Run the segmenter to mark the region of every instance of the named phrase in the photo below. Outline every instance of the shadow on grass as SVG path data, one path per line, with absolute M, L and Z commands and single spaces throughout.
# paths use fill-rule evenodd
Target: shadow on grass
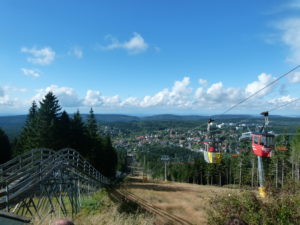
M 142 184 L 135 183 L 133 184 L 128 184 L 126 187 L 129 189 L 138 189 L 149 190 L 158 191 L 169 192 L 186 191 L 191 191 L 185 188 L 179 187 L 175 187 L 163 185 L 153 184 L 146 184 L 140 183 Z
M 118 208 L 117 209 L 119 213 L 134 214 L 146 213 L 147 212 L 136 203 L 127 199 L 125 199 L 122 195 L 118 194 L 115 190 L 111 188 L 112 189 L 107 189 L 107 192 L 109 197 L 114 203 L 118 204 Z

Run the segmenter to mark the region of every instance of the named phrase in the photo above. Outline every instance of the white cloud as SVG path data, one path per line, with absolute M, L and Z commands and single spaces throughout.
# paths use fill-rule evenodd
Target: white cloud
M 34 47 L 32 48 L 22 47 L 20 52 L 32 54 L 31 55 L 31 57 L 29 57 L 28 56 L 27 61 L 34 64 L 43 65 L 48 65 L 52 63 L 54 61 L 56 53 L 49 47 L 45 47 L 40 49 L 38 49 Z
M 5 92 L 10 89 L 7 87 L 9 86 L 3 86 L 5 87 L 0 87 L 0 107 L 2 110 L 2 107 L 7 107 L 14 108 L 18 107 L 22 105 L 18 100 L 17 98 L 12 98 Z
M 191 104 L 189 97 L 192 92 L 192 90 L 189 86 L 190 82 L 190 78 L 188 77 L 184 77 L 182 81 L 175 81 L 175 82 L 171 90 L 165 89 L 159 92 L 152 96 L 146 96 L 140 101 L 139 105 L 142 107 L 163 106 L 170 106 L 185 107 Z
M 290 56 L 286 59 L 289 61 L 296 63 L 300 63 L 300 18 L 290 18 L 279 22 L 276 27 L 282 31 L 281 39 L 283 43 L 289 47 L 290 51 Z
M 249 96 L 260 90 L 270 83 L 276 79 L 270 74 L 262 73 L 258 76 L 258 80 L 251 83 L 247 85 L 247 86 L 245 89 L 246 94 Z M 269 93 L 273 90 L 273 87 L 271 86 L 267 88 L 266 88 L 260 92 L 259 93 L 257 96 L 261 96 L 265 95 Z
M 103 100 L 106 105 L 112 106 L 116 106 L 116 105 L 120 104 L 120 102 L 121 100 L 119 95 L 116 95 L 112 97 L 103 96 Z
M 6 91 L 19 92 L 23 93 L 29 91 L 25 88 L 19 88 L 7 85 L 2 87 L 4 88 L 3 89 L 6 93 Z M 0 91 L 1 92 L 1 89 Z M 1 97 L 1 94 L 0 95 Z
M 243 88 L 227 87 L 221 82 L 216 82 L 208 86 L 208 82 L 202 79 L 198 80 L 199 86 L 193 90 L 190 78 L 186 77 L 180 80 L 174 82 L 170 88 L 164 88 L 152 95 L 146 95 L 142 97 L 131 96 L 122 100 L 119 95 L 111 96 L 103 96 L 100 90 L 87 90 L 84 96 L 79 97 L 74 89 L 70 87 L 60 87 L 56 85 L 52 85 L 43 89 L 37 90 L 36 94 L 31 100 L 41 101 L 46 94 L 51 91 L 58 97 L 60 104 L 64 107 L 74 107 L 86 109 L 90 107 L 107 112 L 147 112 L 151 111 L 162 112 L 186 112 L 190 113 L 197 112 L 208 112 L 213 110 L 213 113 L 218 113 L 229 108 L 264 87 L 275 79 L 269 74 L 263 73 L 258 76 L 257 80 L 250 83 Z M 240 105 L 234 112 L 245 112 L 250 113 L 249 110 L 255 111 L 262 108 L 266 109 L 274 107 L 279 104 L 292 101 L 294 98 L 286 94 L 282 97 L 270 99 L 270 95 L 264 96 L 269 93 L 282 95 L 279 88 L 272 88 L 263 91 L 260 95 L 252 98 L 244 104 Z M 11 105 L 7 108 L 17 104 L 17 100 L 10 98 L 5 91 L 20 91 L 20 89 L 6 86 L 0 88 L 0 104 Z M 27 100 L 27 105 L 30 103 Z
M 198 107 L 203 106 L 204 106 L 208 108 L 215 108 L 228 107 L 232 104 L 239 102 L 243 97 L 244 99 L 244 92 L 238 88 L 224 88 L 223 83 L 221 82 L 220 82 L 212 84 L 209 88 L 200 87 L 196 89 L 194 96 L 195 100 L 194 105 L 195 103 Z
M 293 83 L 299 83 L 300 81 L 300 72 L 295 72 L 293 73 L 288 77 L 290 82 Z
M 98 91 L 88 90 L 84 99 L 84 104 L 88 106 L 101 106 L 103 103 L 103 101 L 100 91 Z
M 140 101 L 138 98 L 134 97 L 130 97 L 126 99 L 120 103 L 120 106 L 124 107 L 125 106 L 133 106 L 135 107 L 139 105 Z
M 25 75 L 30 76 L 36 78 L 40 77 L 40 71 L 36 69 L 31 69 L 21 68 L 21 70 Z
M 59 87 L 56 85 L 52 85 L 44 89 L 41 89 L 37 90 L 37 94 L 32 98 L 32 100 L 39 101 L 41 101 L 48 92 L 51 92 L 58 97 L 59 101 L 63 107 L 76 107 L 81 106 L 81 101 L 78 97 L 74 89 L 69 87 Z
M 294 98 L 288 95 L 287 96 L 283 96 L 269 100 L 268 102 L 272 104 L 279 105 L 286 104 L 284 103 L 289 103 L 296 100 L 298 98 Z
M 70 55 L 72 55 L 79 59 L 81 59 L 83 56 L 83 51 L 80 47 L 76 46 L 75 46 L 71 48 L 68 53 Z
M 112 42 L 112 43 L 106 46 L 102 46 L 101 48 L 105 50 L 123 49 L 127 50 L 129 54 L 138 54 L 143 52 L 147 50 L 148 46 L 144 39 L 140 34 L 135 32 L 131 38 L 127 41 L 123 42 L 119 42 L 119 40 L 111 36 L 105 37 L 108 39 Z
M 102 96 L 101 92 L 99 91 L 92 90 L 88 90 L 84 99 L 83 98 L 83 103 L 85 106 L 92 107 L 110 107 L 108 108 L 115 107 L 119 107 L 121 102 L 120 98 L 118 95 L 110 97 L 106 96 Z

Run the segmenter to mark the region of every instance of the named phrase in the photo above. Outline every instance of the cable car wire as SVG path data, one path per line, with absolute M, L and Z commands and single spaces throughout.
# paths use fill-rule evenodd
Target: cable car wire
M 300 98 L 296 98 L 298 99 L 294 99 L 293 101 L 287 103 L 273 108 L 267 111 L 269 112 L 274 111 L 278 109 L 286 106 L 300 100 Z
M 229 112 L 230 111 L 235 108 L 239 105 L 245 102 L 259 93 L 265 89 L 269 87 L 275 83 L 279 80 L 286 76 L 292 72 L 296 70 L 300 67 L 300 65 L 298 65 L 289 71 L 285 73 L 279 77 L 262 88 L 249 96 L 236 104 L 232 106 L 221 114 L 222 115 Z

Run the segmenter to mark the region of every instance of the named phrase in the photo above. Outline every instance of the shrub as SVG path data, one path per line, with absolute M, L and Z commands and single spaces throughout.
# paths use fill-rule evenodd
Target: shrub
M 300 197 L 297 193 L 292 194 L 284 192 L 279 193 L 273 196 L 268 196 L 268 198 L 264 199 L 259 198 L 254 192 L 248 191 L 242 192 L 244 193 L 225 196 L 217 196 L 210 202 L 211 208 L 207 214 L 212 216 L 209 219 L 209 224 L 216 225 L 221 225 L 225 224 L 228 219 L 233 217 L 238 218 L 245 222 L 246 224 L 253 225 L 261 224 L 262 225 L 274 225 L 272 224 L 285 225 L 300 224 Z

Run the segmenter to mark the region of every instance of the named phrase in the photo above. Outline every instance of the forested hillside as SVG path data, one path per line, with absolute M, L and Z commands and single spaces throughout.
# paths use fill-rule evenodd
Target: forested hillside
M 59 101 L 53 93 L 49 92 L 39 104 L 39 107 L 34 101 L 30 108 L 23 127 L 18 135 L 11 144 L 8 141 L 8 137 L 1 128 L 0 137 L 7 141 L 1 141 L 0 154 L 7 157 L 1 157 L 2 163 L 12 157 L 23 153 L 35 148 L 49 148 L 54 150 L 58 150 L 64 148 L 72 148 L 79 152 L 84 157 L 90 161 L 94 167 L 100 171 L 103 175 L 114 178 L 117 166 L 117 154 L 115 149 L 113 148 L 111 140 L 109 136 L 100 136 L 98 125 L 92 109 L 84 122 L 83 118 L 78 110 L 74 115 L 69 116 L 67 112 L 62 110 Z M 16 122 L 22 122 L 22 120 Z

